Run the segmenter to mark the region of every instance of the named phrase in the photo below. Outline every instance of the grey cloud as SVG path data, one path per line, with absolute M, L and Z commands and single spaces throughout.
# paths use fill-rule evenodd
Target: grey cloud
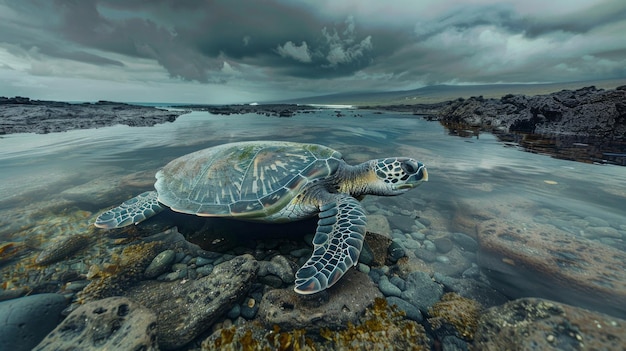
M 592 4 L 587 8 L 579 10 L 569 14 L 557 16 L 546 15 L 528 21 L 528 27 L 525 33 L 530 37 L 537 37 L 547 33 L 559 31 L 577 34 L 589 32 L 597 28 L 613 24 L 619 22 L 623 22 L 626 18 L 626 2 L 622 0 L 610 0 Z

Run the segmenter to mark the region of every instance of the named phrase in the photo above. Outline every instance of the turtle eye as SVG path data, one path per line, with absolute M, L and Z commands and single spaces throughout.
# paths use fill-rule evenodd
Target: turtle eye
M 402 169 L 407 173 L 409 174 L 413 174 L 417 172 L 419 168 L 415 161 L 411 160 L 407 160 L 401 164 Z

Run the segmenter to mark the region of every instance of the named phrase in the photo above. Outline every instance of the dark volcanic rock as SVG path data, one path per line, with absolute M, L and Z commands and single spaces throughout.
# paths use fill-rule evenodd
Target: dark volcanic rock
M 231 309 L 238 300 L 245 296 L 255 279 L 259 264 L 251 255 L 242 255 L 216 266 L 210 275 L 197 280 L 184 282 L 179 281 L 167 282 L 145 281 L 125 292 L 126 296 L 150 308 L 157 313 L 158 325 L 157 331 L 159 346 L 163 349 L 175 349 L 183 346 L 212 326 L 213 322 Z
M 25 351 L 30 350 L 40 342 L 49 332 L 55 328 L 61 319 L 61 312 L 67 307 L 68 303 L 63 295 L 57 294 L 48 293 L 28 296 L 6 301 L 0 303 L 0 350 L 6 350 Z
M 12 98 L 0 97 L 0 134 L 25 133 L 37 133 L 41 134 L 66 131 L 74 129 L 83 129 L 96 128 L 121 124 L 132 126 L 148 126 L 168 122 L 173 122 L 177 117 L 189 111 L 169 111 L 151 107 L 112 102 L 102 101 L 95 103 L 87 103 L 73 104 L 62 102 L 31 100 L 27 98 L 18 97 Z
M 244 114 L 253 113 L 266 116 L 285 117 L 291 117 L 300 112 L 307 112 L 320 109 L 311 106 L 291 104 L 256 104 L 252 105 L 248 104 L 234 104 L 230 105 L 187 105 L 173 106 L 179 108 L 188 109 L 196 111 L 206 111 L 213 114 L 225 115 L 238 114 Z
M 355 269 L 350 269 L 337 284 L 325 291 L 310 296 L 297 294 L 291 288 L 271 290 L 264 295 L 259 308 L 258 317 L 269 328 L 277 325 L 283 330 L 293 330 L 297 329 L 318 330 L 323 327 L 334 329 L 346 326 L 348 322 L 355 323 L 364 312 L 367 306 L 374 302 L 375 298 L 383 296 L 368 276 Z
M 510 350 L 513 344 L 515 350 L 626 350 L 626 321 L 603 314 L 551 301 L 533 298 L 526 298 L 509 302 L 503 305 L 491 308 L 482 314 L 474 340 L 474 350 Z
M 626 86 L 619 87 L 614 90 L 597 89 L 593 86 L 575 90 L 564 90 L 546 95 L 529 96 L 509 94 L 499 99 L 485 99 L 481 97 L 472 97 L 468 99 L 459 99 L 450 103 L 438 111 L 437 116 L 444 124 L 452 125 L 456 124 L 479 127 L 485 130 L 499 132 L 518 132 L 542 134 L 558 134 L 603 137 L 619 137 L 623 138 L 626 133 Z
M 156 330 L 157 329 L 156 316 L 152 311 L 126 298 L 118 297 L 112 297 L 105 299 L 91 302 L 77 308 L 38 345 L 33 349 L 38 351 L 57 350 L 74 350 L 80 348 L 80 350 L 158 350 Z

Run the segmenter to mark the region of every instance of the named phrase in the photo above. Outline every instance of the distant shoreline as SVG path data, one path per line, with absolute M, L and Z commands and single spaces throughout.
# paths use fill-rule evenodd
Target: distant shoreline
M 355 108 L 410 113 L 431 120 L 436 120 L 445 125 L 457 125 L 461 128 L 478 129 L 489 132 L 500 133 L 514 132 L 595 136 L 626 140 L 626 84 L 613 89 L 605 90 L 591 86 L 574 90 L 563 90 L 544 95 L 531 96 L 507 94 L 500 98 L 471 97 L 467 99 L 462 98 L 429 104 L 365 105 Z M 326 107 L 300 104 L 229 104 L 225 105 L 173 104 L 168 106 L 178 110 L 166 110 L 152 106 L 104 101 L 93 103 L 74 103 L 34 100 L 24 97 L 0 98 L 0 134 L 60 132 L 75 129 L 88 129 L 122 124 L 132 126 L 148 126 L 175 121 L 179 116 L 194 111 L 206 111 L 210 113 L 223 115 L 253 113 L 266 116 L 291 117 L 299 113 L 310 113 L 320 109 L 332 109 L 332 105 Z M 340 109 L 346 106 L 338 106 L 338 117 L 342 116 Z

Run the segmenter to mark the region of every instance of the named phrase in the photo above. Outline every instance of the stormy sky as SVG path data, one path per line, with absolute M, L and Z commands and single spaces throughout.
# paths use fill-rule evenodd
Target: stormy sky
M 76 101 L 113 100 L 118 101 L 224 103 L 261 101 L 344 92 L 403 90 L 438 84 L 542 83 L 626 78 L 626 0 L 527 0 L 523 1 L 467 0 L 222 0 L 0 0 L 0 96 L 27 96 L 31 98 Z

